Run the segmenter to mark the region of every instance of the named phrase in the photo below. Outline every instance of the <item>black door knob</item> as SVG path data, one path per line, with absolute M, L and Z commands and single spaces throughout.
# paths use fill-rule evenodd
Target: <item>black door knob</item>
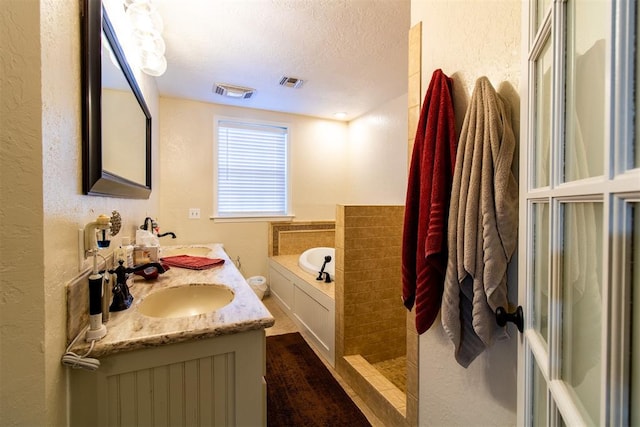
M 496 321 L 499 326 L 505 326 L 507 322 L 511 322 L 515 324 L 519 332 L 522 333 L 524 328 L 524 321 L 523 310 L 521 306 L 518 306 L 515 312 L 509 313 L 502 307 L 498 307 L 495 312 L 496 317 Z

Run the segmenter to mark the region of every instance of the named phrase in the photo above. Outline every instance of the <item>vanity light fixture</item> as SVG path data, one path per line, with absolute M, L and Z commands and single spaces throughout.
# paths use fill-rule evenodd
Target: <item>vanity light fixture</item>
M 166 71 L 167 63 L 165 56 L 166 46 L 161 34 L 163 29 L 163 21 L 156 7 L 152 4 L 151 0 L 124 0 L 124 6 L 128 17 L 132 27 L 132 38 L 133 44 L 137 49 L 139 57 L 139 64 L 142 71 L 151 76 L 160 76 Z

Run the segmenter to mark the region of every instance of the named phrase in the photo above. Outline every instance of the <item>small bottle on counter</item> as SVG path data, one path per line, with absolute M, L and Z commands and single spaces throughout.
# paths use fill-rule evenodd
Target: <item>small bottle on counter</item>
M 135 266 L 155 262 L 159 261 L 158 251 L 159 247 L 155 246 L 140 246 L 136 245 L 133 252 L 134 262 Z
M 114 257 L 113 261 L 117 266 L 118 262 L 122 260 L 125 264 L 126 267 L 126 252 L 122 245 L 121 246 L 115 249 L 114 252 Z
M 124 251 L 124 266 L 128 268 L 134 267 L 134 247 L 131 243 L 131 239 L 128 235 L 122 238 L 122 247 Z

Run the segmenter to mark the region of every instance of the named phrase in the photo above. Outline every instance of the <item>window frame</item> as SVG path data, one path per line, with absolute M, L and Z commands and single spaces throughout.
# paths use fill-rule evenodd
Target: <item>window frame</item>
M 290 221 L 295 217 L 292 210 L 291 159 L 291 140 L 293 131 L 291 123 L 267 120 L 253 119 L 243 117 L 220 115 L 214 115 L 213 126 L 213 215 L 209 218 L 217 222 L 249 222 L 272 221 Z M 279 127 L 286 129 L 285 166 L 285 175 L 286 183 L 285 193 L 286 215 L 260 214 L 246 214 L 220 215 L 218 208 L 219 207 L 218 198 L 218 158 L 219 150 L 218 131 L 220 122 L 226 121 L 234 122 L 242 124 Z

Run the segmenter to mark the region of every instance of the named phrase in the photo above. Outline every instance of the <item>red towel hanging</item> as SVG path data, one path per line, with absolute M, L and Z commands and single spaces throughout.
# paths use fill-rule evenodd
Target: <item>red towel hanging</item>
M 403 233 L 402 264 L 403 296 L 404 305 L 410 310 L 416 304 L 416 329 L 419 334 L 425 332 L 433 323 L 440 309 L 446 268 L 447 252 L 447 220 L 457 144 L 452 96 L 452 80 L 438 68 L 433 74 L 423 105 L 415 139 L 409 173 Z

